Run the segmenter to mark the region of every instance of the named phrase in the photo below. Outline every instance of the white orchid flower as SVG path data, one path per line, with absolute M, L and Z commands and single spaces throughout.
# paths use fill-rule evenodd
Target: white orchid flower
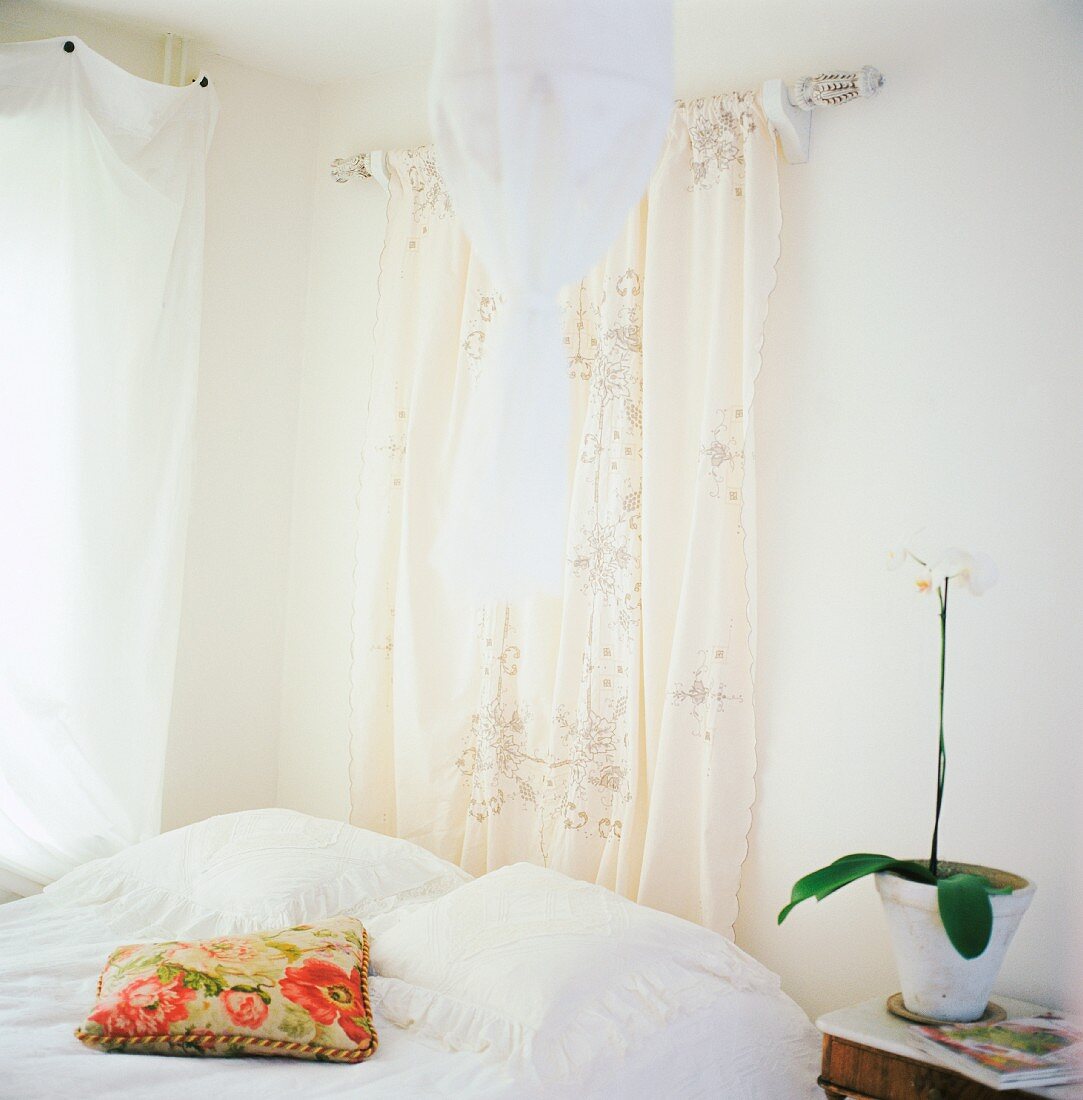
M 914 562 L 921 567 L 925 567 L 926 563 L 912 548 L 914 541 L 922 532 L 925 528 L 920 528 L 905 538 L 901 538 L 891 546 L 887 553 L 886 565 L 889 571 L 896 571 L 900 568 L 909 560 Z
M 902 567 L 905 563 L 909 555 L 909 551 L 902 544 L 891 548 L 888 552 L 886 564 L 889 571 L 895 571 Z
M 927 594 L 932 590 L 933 586 L 932 576 L 929 568 L 921 569 L 915 582 L 918 592 L 923 595 Z
M 983 594 L 997 582 L 999 575 L 998 569 L 992 558 L 987 554 L 980 552 L 976 552 L 971 555 L 971 561 L 969 567 L 962 576 L 965 584 L 973 595 L 978 596 Z
M 950 548 L 934 559 L 930 572 L 934 587 L 941 587 L 946 579 L 954 579 L 970 567 L 972 555 L 957 548 Z
M 946 551 L 931 569 L 931 579 L 935 587 L 940 587 L 947 580 L 953 580 L 976 596 L 981 595 L 996 583 L 998 576 L 997 567 L 989 555 L 982 553 L 971 553 L 955 548 Z

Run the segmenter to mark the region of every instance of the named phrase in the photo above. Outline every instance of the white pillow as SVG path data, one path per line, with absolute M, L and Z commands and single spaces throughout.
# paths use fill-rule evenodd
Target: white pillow
M 658 1029 L 676 1017 L 699 1009 L 736 990 L 778 994 L 778 978 L 719 934 L 678 918 L 637 905 L 606 890 L 539 867 L 520 863 L 481 877 L 402 917 L 391 927 L 372 930 L 373 998 L 388 1021 L 446 1049 L 482 1052 L 551 1083 L 578 1072 L 599 1057 L 617 1057 L 650 1042 Z
M 97 915 L 118 933 L 136 938 L 203 937 L 290 926 L 334 915 L 352 915 L 361 920 L 419 905 L 470 880 L 469 874 L 410 842 L 284 809 L 264 809 L 219 816 L 163 834 L 114 855 L 82 866 L 45 889 L 51 900 L 64 905 L 95 906 Z

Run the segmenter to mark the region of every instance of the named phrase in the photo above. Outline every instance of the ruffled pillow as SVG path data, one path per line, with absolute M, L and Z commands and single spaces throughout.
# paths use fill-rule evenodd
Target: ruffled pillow
M 345 913 L 367 922 L 374 916 L 403 911 L 437 897 L 471 879 L 467 873 L 410 842 L 284 809 L 263 809 L 219 816 L 160 835 L 110 857 L 85 864 L 45 889 L 46 896 L 65 906 L 89 907 L 116 935 L 137 938 L 198 937 L 244 933 L 271 927 L 287 927 Z
M 253 935 L 198 942 L 171 942 L 120 947 L 111 955 L 99 979 L 97 1002 L 76 1035 L 86 1045 L 109 1052 L 191 1055 L 269 1055 L 352 1063 L 368 1059 L 378 1044 L 368 993 L 368 946 L 365 928 L 350 917 L 320 923 Z
M 579 882 L 551 870 L 520 863 L 478 878 L 373 935 L 373 998 L 385 1019 L 442 1048 L 484 1053 L 548 1083 L 570 1077 L 600 1058 L 618 1057 L 643 1044 L 673 1019 L 716 1003 L 720 997 L 740 990 L 778 995 L 779 978 L 719 934 L 670 915 L 639 906 L 600 887 Z

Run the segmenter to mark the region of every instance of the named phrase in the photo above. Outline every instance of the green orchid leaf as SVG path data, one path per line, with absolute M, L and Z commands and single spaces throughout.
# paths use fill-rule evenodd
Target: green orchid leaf
M 818 876 L 816 882 L 815 897 L 819 902 L 843 887 L 859 879 L 891 868 L 898 862 L 891 857 L 879 856 L 870 856 L 864 859 L 847 860 L 841 863 L 837 862 L 824 869 L 828 874 Z
M 907 878 L 932 884 L 934 880 L 927 867 L 914 861 L 901 861 L 885 855 L 869 853 L 858 853 L 842 857 L 831 864 L 801 878 L 793 887 L 790 902 L 779 912 L 778 923 L 782 923 L 797 904 L 812 897 L 821 900 L 852 882 L 880 871 L 891 871 Z
M 833 864 L 839 864 L 854 860 L 876 859 L 891 858 L 875 853 L 856 853 L 840 857 L 833 862 Z
M 988 885 L 981 876 L 970 874 L 959 874 L 937 880 L 939 914 L 951 943 L 963 958 L 972 959 L 981 955 L 988 945 L 992 929 L 993 917 Z
M 908 861 L 897 861 L 892 867 L 885 869 L 889 872 L 909 880 L 924 883 L 928 885 L 935 885 L 936 879 L 925 862 Z

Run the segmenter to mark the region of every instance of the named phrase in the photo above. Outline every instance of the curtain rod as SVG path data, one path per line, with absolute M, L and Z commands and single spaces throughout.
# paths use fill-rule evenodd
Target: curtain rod
M 765 113 L 778 134 L 788 164 L 807 163 L 811 134 L 811 113 L 814 109 L 842 104 L 855 99 L 874 97 L 885 82 L 880 71 L 869 65 L 855 72 L 831 72 L 801 79 L 788 85 L 781 79 L 768 80 L 762 86 L 761 97 Z M 331 175 L 340 184 L 355 178 L 375 180 L 386 189 L 389 183 L 384 150 L 374 150 L 350 157 L 337 159 L 331 162 Z

